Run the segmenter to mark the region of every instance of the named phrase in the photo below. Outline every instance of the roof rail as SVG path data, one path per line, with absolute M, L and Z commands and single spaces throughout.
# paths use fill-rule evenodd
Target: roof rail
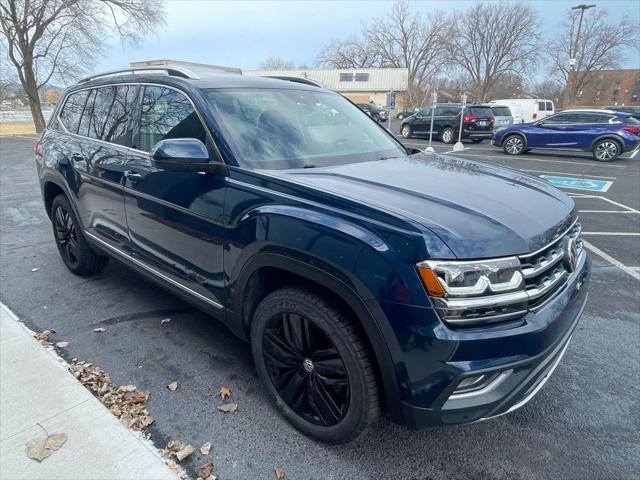
M 273 76 L 269 75 L 264 78 L 269 78 L 287 81 L 318 87 L 323 88 L 320 84 L 314 81 L 307 79 L 298 77 L 286 76 L 273 75 Z

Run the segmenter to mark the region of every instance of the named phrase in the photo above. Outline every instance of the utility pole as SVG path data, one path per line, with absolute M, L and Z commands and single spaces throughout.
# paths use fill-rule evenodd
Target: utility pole
M 588 5 L 586 4 L 581 4 L 570 8 L 573 10 L 580 10 L 580 17 L 576 36 L 575 43 L 571 42 L 569 55 L 570 53 L 569 69 L 567 81 L 567 90 L 569 94 L 569 100 L 572 104 L 575 100 L 575 95 L 573 91 L 575 82 L 571 80 L 575 77 L 575 72 L 577 61 L 576 57 L 583 19 L 584 11 L 591 8 L 596 8 L 595 4 Z M 570 105 L 564 105 L 565 109 Z

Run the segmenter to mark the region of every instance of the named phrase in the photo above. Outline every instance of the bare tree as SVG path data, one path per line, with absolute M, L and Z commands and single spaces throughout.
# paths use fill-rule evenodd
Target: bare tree
M 425 92 L 443 67 L 445 63 L 445 56 L 444 39 L 450 27 L 445 15 L 441 12 L 433 12 L 425 20 L 417 13 L 410 13 L 407 0 L 400 0 L 393 7 L 388 19 L 377 19 L 364 26 L 363 32 L 368 48 L 378 55 L 383 66 L 400 68 L 404 67 L 408 69 L 409 93 L 416 92 L 419 97 L 423 97 Z M 419 98 L 409 98 L 409 104 L 420 104 L 415 102 Z
M 507 73 L 524 73 L 530 71 L 538 62 L 538 46 L 539 42 L 538 15 L 533 8 L 522 3 L 478 3 L 462 15 L 458 13 L 452 15 L 452 30 L 448 36 L 451 62 L 458 65 L 469 73 L 475 85 L 474 95 L 481 101 L 487 101 L 493 86 L 500 77 Z
M 361 68 L 372 68 L 385 66 L 383 61 L 379 52 L 363 41 L 354 37 L 350 37 L 344 40 L 332 40 L 322 49 L 315 62 L 319 67 L 340 69 Z
M 294 62 L 285 60 L 278 56 L 272 56 L 267 58 L 267 59 L 260 63 L 260 70 L 276 70 L 278 71 L 295 69 L 295 65 Z
M 585 12 L 580 34 L 580 38 L 576 39 L 579 17 L 580 13 L 576 10 L 570 10 L 566 16 L 564 29 L 555 40 L 551 42 L 546 50 L 552 65 L 552 74 L 566 86 L 564 97 L 565 107 L 573 105 L 579 92 L 583 90 L 590 84 L 594 77 L 593 73 L 605 70 L 619 68 L 621 61 L 624 57 L 624 47 L 632 47 L 637 55 L 637 49 L 640 42 L 638 38 L 638 25 L 632 25 L 625 16 L 621 21 L 615 23 L 610 21 L 606 10 L 589 10 Z M 572 49 L 576 60 L 575 69 L 570 75 L 569 62 Z
M 70 78 L 77 78 L 94 65 L 102 50 L 110 28 L 115 31 L 123 41 L 137 44 L 147 32 L 151 32 L 163 22 L 164 12 L 161 0 L 1 0 L 0 5 L 0 25 L 10 62 L 15 68 L 23 88 L 27 95 L 36 131 L 40 132 L 46 127 L 40 103 L 39 89 L 54 80 L 66 81 Z
M 563 93 L 563 85 L 554 79 L 546 79 L 533 86 L 532 91 L 537 97 L 552 100 L 557 103 L 560 99 Z

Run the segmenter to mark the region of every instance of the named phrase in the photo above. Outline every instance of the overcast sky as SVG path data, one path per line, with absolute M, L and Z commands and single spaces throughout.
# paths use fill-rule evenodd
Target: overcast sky
M 118 40 L 112 41 L 103 60 L 95 68 L 96 72 L 124 67 L 131 61 L 166 58 L 252 69 L 258 68 L 261 61 L 270 56 L 279 56 L 296 64 L 313 66 L 315 57 L 326 42 L 334 38 L 342 38 L 359 32 L 361 22 L 386 16 L 393 3 L 388 1 L 239 1 L 190 0 L 166 0 L 167 24 L 154 36 L 148 36 L 140 47 L 123 47 Z M 561 26 L 566 10 L 581 1 L 539 0 L 531 2 L 540 13 L 542 34 L 550 39 Z M 636 0 L 590 0 L 600 9 L 606 9 L 615 18 L 628 17 L 636 23 L 640 22 L 640 2 Z M 476 2 L 465 0 L 435 1 L 411 1 L 412 10 L 423 13 L 445 9 L 463 11 Z M 624 66 L 628 68 L 639 68 L 638 51 L 630 52 Z

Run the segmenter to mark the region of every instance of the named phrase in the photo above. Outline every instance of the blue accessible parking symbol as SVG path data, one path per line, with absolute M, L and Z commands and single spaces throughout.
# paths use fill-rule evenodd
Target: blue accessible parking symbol
M 557 176 L 541 175 L 540 176 L 548 181 L 555 186 L 561 188 L 584 190 L 600 192 L 607 192 L 613 183 L 612 181 L 608 181 L 583 178 L 577 178 Z

